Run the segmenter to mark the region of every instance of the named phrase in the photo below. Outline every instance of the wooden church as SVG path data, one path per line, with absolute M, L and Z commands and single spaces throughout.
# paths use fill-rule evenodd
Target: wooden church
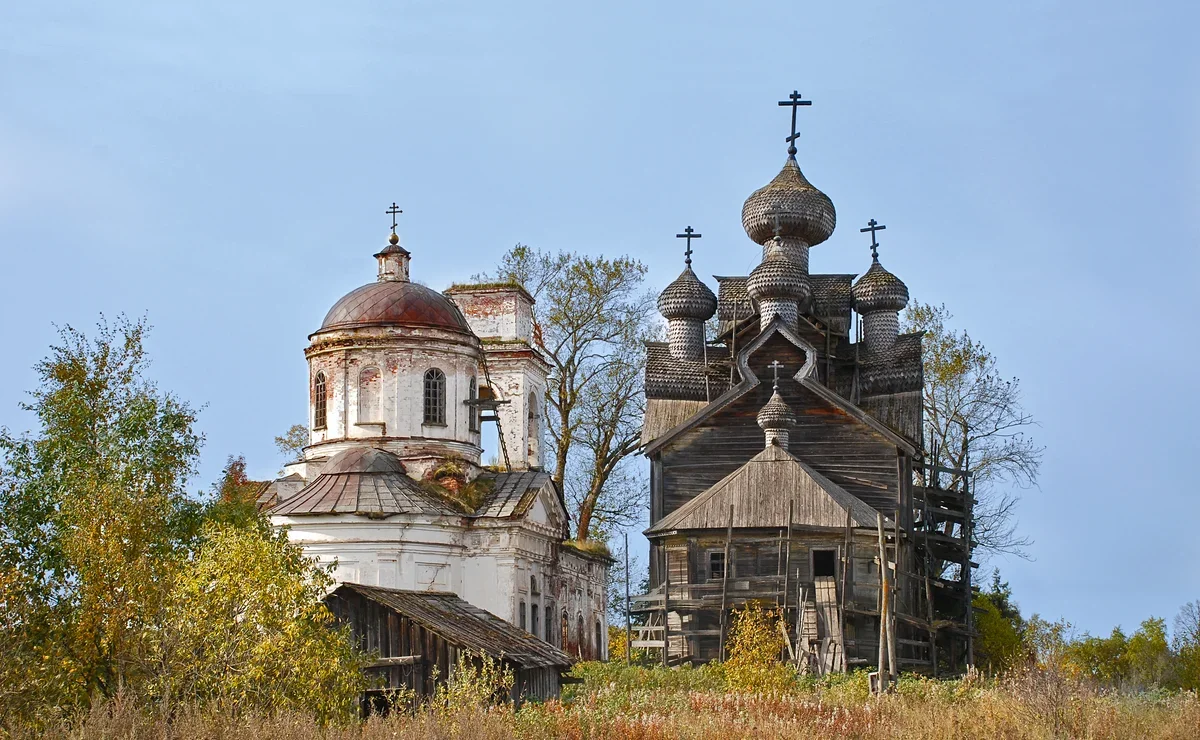
M 657 305 L 668 324 L 668 342 L 648 344 L 643 445 L 650 462 L 650 590 L 635 599 L 636 646 L 661 656 L 666 664 L 722 659 L 732 610 L 752 600 L 782 611 L 788 659 L 820 673 L 883 665 L 888 671 L 958 672 L 972 660 L 970 498 L 967 473 L 930 466 L 922 441 L 922 335 L 899 333 L 899 315 L 908 303 L 908 288 L 878 261 L 876 232 L 885 227 L 869 221 L 873 261 L 863 275 L 809 273 L 809 249 L 829 240 L 837 221 L 831 200 L 808 181 L 796 161 L 795 109 L 808 103 L 795 94 L 779 105 L 793 107 L 787 159 L 778 175 L 744 202 L 741 221 L 750 239 L 762 247 L 762 262 L 745 277 L 717 277 L 717 295 L 692 271 L 690 241 L 683 273 L 662 292 Z M 705 328 L 716 315 L 716 337 Z

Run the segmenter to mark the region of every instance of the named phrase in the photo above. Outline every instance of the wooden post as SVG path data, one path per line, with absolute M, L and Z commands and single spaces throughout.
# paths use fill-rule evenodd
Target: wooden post
M 669 641 L 669 592 L 670 582 L 668 549 L 665 540 L 662 547 L 663 555 L 664 574 L 663 583 L 664 588 L 663 597 L 663 649 L 662 660 L 664 668 L 668 667 Z
M 930 654 L 932 669 L 932 677 L 937 679 L 938 671 L 937 640 L 937 631 L 934 627 L 935 617 L 931 577 L 932 561 L 929 548 L 929 539 L 930 517 L 928 503 L 928 488 L 923 490 L 922 524 L 924 545 L 924 582 L 926 605 L 926 613 L 929 626 Z
M 803 642 L 803 631 L 805 615 L 805 590 L 803 586 L 800 586 L 799 569 L 797 569 L 798 597 L 797 603 L 796 634 L 797 664 L 802 660 L 806 662 L 803 667 L 807 672 L 807 664 L 808 652 L 807 647 Z
M 890 590 L 892 601 L 889 607 L 888 647 L 889 667 L 891 678 L 894 683 L 899 675 L 897 656 L 896 608 L 899 603 L 898 595 L 900 591 L 901 559 L 899 520 L 899 511 L 894 522 L 894 543 L 893 554 L 896 567 L 896 579 Z
M 849 573 L 852 568 L 852 513 L 847 509 L 845 531 L 845 540 L 842 559 L 841 587 L 839 597 L 839 607 L 838 616 L 840 623 L 840 632 L 843 642 L 843 653 L 846 659 L 844 666 L 847 672 L 849 671 L 848 652 L 845 648 L 846 620 L 845 615 L 845 608 L 847 600 L 847 589 Z
M 790 567 L 790 559 L 793 519 L 793 513 L 794 501 L 789 500 L 789 504 L 788 527 L 786 541 L 783 556 L 783 568 L 784 576 L 782 596 L 782 602 L 784 610 L 784 617 L 786 622 L 786 611 L 788 603 Z
M 888 677 L 886 666 L 888 635 L 888 608 L 890 599 L 888 591 L 889 583 L 887 572 L 888 568 L 883 519 L 882 513 L 877 513 L 877 524 L 878 546 L 880 562 L 880 587 L 879 600 L 880 630 L 878 648 L 878 679 L 877 686 L 880 693 L 885 693 L 887 689 Z
M 968 459 L 964 461 L 963 485 L 965 517 L 964 528 L 964 552 L 963 569 L 966 593 L 967 660 L 968 669 L 974 667 L 974 634 L 973 593 L 971 583 L 971 563 L 973 527 L 973 485 L 967 486 L 971 478 Z
M 632 645 L 631 636 L 630 597 L 630 570 L 628 546 L 628 533 L 624 531 L 625 574 L 625 612 L 626 662 L 629 666 L 631 662 Z M 545 629 L 549 630 L 548 623 Z
M 727 633 L 727 586 L 730 567 L 730 560 L 729 556 L 734 514 L 734 507 L 731 503 L 727 535 L 724 551 L 724 562 L 722 582 L 720 624 L 720 661 L 724 663 L 726 650 L 725 646 Z

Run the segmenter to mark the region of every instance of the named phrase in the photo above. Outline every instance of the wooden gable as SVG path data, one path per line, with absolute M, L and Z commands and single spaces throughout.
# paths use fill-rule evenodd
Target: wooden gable
M 772 394 L 772 361 L 781 362 L 779 392 L 797 415 L 797 426 L 791 430 L 788 451 L 841 488 L 884 514 L 897 508 L 899 501 L 899 454 L 905 441 L 809 377 L 794 377 L 807 363 L 812 348 L 773 327 L 740 358 L 749 381 L 736 388 L 687 424 L 662 437 L 661 446 L 651 451 L 658 457 L 656 518 L 671 513 L 725 478 L 763 450 L 764 435 L 755 418 Z
M 877 523 L 874 510 L 780 447 L 772 445 L 708 490 L 665 517 L 649 530 L 648 534 L 677 530 L 720 529 L 731 525 L 735 528 L 783 528 L 789 525 L 807 527 L 844 528 L 848 512 L 853 526 L 873 527 Z

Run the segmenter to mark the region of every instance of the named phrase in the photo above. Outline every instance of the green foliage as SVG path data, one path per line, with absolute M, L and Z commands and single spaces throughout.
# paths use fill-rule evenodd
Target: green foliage
M 257 515 L 243 459 L 231 457 L 209 507 L 189 497 L 184 488 L 194 469 L 202 439 L 194 430 L 195 412 L 184 402 L 159 390 L 144 375 L 149 362 L 142 347 L 147 325 L 122 318 L 99 326 L 93 339 L 67 326 L 45 360 L 36 366 L 40 381 L 27 407 L 38 421 L 37 431 L 20 434 L 0 429 L 0 728 L 71 712 L 120 694 L 135 701 L 192 704 L 213 701 L 230 707 L 301 706 L 321 717 L 345 716 L 361 683 L 356 671 L 362 660 L 351 651 L 345 632 L 331 629 L 330 616 L 319 603 L 328 579 Z
M 990 588 L 977 595 L 972 602 L 977 610 L 975 626 L 979 635 L 975 643 L 977 665 L 988 674 L 994 675 L 1014 665 L 1025 657 L 1026 653 L 1023 638 L 1025 624 L 1012 597 L 1008 583 L 1000 581 L 999 572 L 994 570 Z
M 784 622 L 780 610 L 768 609 L 756 602 L 749 602 L 742 607 L 733 611 L 726 647 L 727 659 L 724 668 L 727 682 L 730 690 L 752 692 L 785 690 L 794 686 L 795 680 L 794 671 L 779 660 L 784 647 Z
M 321 719 L 351 717 L 359 692 L 367 687 L 361 670 L 369 660 L 352 649 L 347 627 L 337 627 L 322 600 L 332 581 L 326 572 L 315 567 L 298 546 L 289 544 L 285 533 L 272 534 L 253 529 L 213 525 L 205 529 L 204 540 L 194 559 L 180 572 L 164 610 L 161 630 L 157 632 L 155 657 L 159 668 L 152 685 L 158 699 L 168 704 L 178 700 L 217 704 L 241 711 L 289 707 L 312 712 Z
M 433 707 L 438 711 L 453 712 L 484 708 L 504 703 L 509 700 L 515 681 L 514 671 L 502 662 L 482 652 L 463 651 L 459 654 L 447 681 L 438 685 L 433 701 Z
M 186 403 L 160 391 L 143 375 L 148 363 L 142 344 L 147 325 L 120 317 L 111 324 L 101 321 L 93 340 L 71 327 L 62 328 L 48 358 L 34 366 L 40 381 L 25 409 L 32 412 L 40 425 L 36 433 L 17 434 L 0 429 L 0 593 L 8 617 L 0 625 L 5 660 L 0 672 L 2 713 L 85 702 L 94 694 L 111 694 L 120 685 L 138 681 L 148 671 L 146 637 L 174 573 L 185 556 L 200 523 L 200 507 L 187 498 L 183 486 L 193 472 L 202 438 L 192 429 L 196 414 Z
M 1165 619 L 1150 618 L 1142 622 L 1138 631 L 1128 638 L 1118 626 L 1107 638 L 1084 635 L 1067 646 L 1065 659 L 1068 667 L 1075 673 L 1101 684 L 1119 688 L 1143 691 L 1156 687 L 1171 688 L 1176 685 L 1179 671 L 1167 637 Z

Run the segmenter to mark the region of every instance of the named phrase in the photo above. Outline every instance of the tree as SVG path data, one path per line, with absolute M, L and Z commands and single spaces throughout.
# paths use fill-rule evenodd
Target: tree
M 300 423 L 288 428 L 283 435 L 274 437 L 274 443 L 286 462 L 291 462 L 302 458 L 303 449 L 309 444 L 310 438 L 308 428 Z
M 636 452 L 642 412 L 643 339 L 648 333 L 653 313 L 653 297 L 642 289 L 647 267 L 628 256 L 613 258 L 583 256 L 566 252 L 553 254 L 518 245 L 504 255 L 494 275 L 475 277 L 490 282 L 512 282 L 523 286 L 537 301 L 533 315 L 542 337 L 542 347 L 552 367 L 547 390 L 547 425 L 554 449 L 553 477 L 571 498 L 575 509 L 577 537 L 583 539 L 602 534 L 602 527 L 629 523 L 634 517 L 634 504 L 641 498 L 644 485 L 630 483 L 634 476 L 622 464 Z
M 975 643 L 976 663 L 990 674 L 996 674 L 1015 665 L 1024 657 L 1025 651 L 1022 636 L 1026 625 L 1012 596 L 1008 582 L 1001 582 L 999 571 L 994 569 L 990 587 L 974 597 L 973 603 L 976 610 L 975 627 L 979 635 Z
M 39 424 L 37 433 L 0 432 L 0 601 L 18 617 L 0 621 L 0 640 L 15 652 L 0 674 L 4 686 L 24 685 L 21 701 L 59 706 L 78 704 L 139 680 L 147 669 L 145 636 L 199 523 L 199 506 L 187 498 L 184 487 L 193 470 L 203 438 L 192 429 L 196 414 L 186 403 L 160 391 L 143 374 L 149 362 L 142 346 L 147 324 L 120 317 L 112 323 L 101 320 L 93 340 L 67 325 L 46 359 L 34 366 L 40 382 L 24 409 L 33 413 Z
M 1183 605 L 1174 621 L 1173 647 L 1177 656 L 1176 670 L 1178 682 L 1181 688 L 1194 691 L 1200 690 L 1200 601 L 1193 601 Z
M 270 711 L 286 708 L 313 713 L 320 719 L 348 718 L 355 712 L 355 700 L 367 684 L 362 670 L 370 659 L 353 648 L 347 626 L 338 627 L 322 600 L 332 583 L 332 577 L 287 540 L 286 533 L 227 525 L 208 525 L 196 556 L 178 575 L 164 611 L 162 629 L 156 631 L 154 693 L 167 706 L 177 700 L 216 704 L 229 709 Z
M 976 500 L 974 538 L 986 552 L 1023 555 L 1031 540 L 1016 533 L 1015 508 L 1019 498 L 1014 489 L 1036 485 L 1043 451 L 1025 432 L 1036 422 L 1022 406 L 1018 379 L 1001 377 L 996 358 L 965 331 L 954 331 L 946 325 L 953 316 L 942 306 L 915 304 L 907 308 L 904 319 L 906 331 L 924 331 L 923 342 L 925 386 L 923 391 L 924 429 L 927 454 L 936 455 L 935 464 L 972 472 Z M 962 484 L 958 479 L 948 482 L 952 488 Z

